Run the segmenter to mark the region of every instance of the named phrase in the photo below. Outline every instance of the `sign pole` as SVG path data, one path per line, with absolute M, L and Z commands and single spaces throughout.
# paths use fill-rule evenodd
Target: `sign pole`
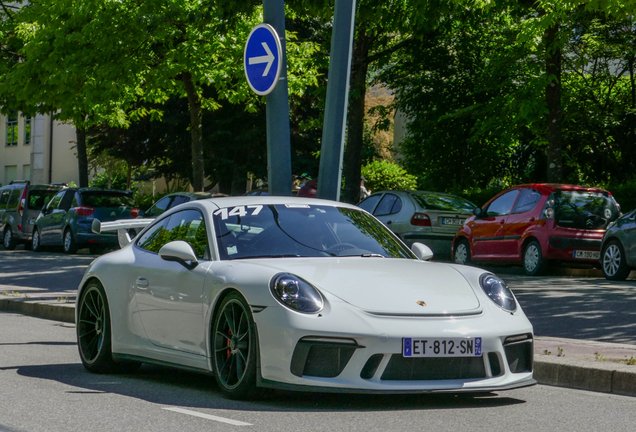
M 288 88 L 287 79 L 287 67 L 285 33 L 285 16 L 283 0 L 263 0 L 264 16 L 264 22 L 270 24 L 279 35 L 281 47 L 281 72 L 274 90 L 266 96 L 267 147 L 268 167 L 268 186 L 270 195 L 290 196 L 292 190 L 291 167 L 291 155 Z
M 336 0 L 328 77 L 327 96 L 323 129 L 318 184 L 317 197 L 326 199 L 339 200 L 340 196 L 345 131 L 348 102 L 352 46 L 353 44 L 356 0 Z

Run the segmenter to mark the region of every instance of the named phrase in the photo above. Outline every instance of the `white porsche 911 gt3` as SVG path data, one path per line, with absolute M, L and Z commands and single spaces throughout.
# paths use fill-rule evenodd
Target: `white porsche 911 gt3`
M 356 206 L 318 199 L 243 196 L 192 201 L 168 211 L 149 224 L 137 237 L 122 249 L 100 257 L 89 266 L 79 288 L 76 316 L 79 353 L 84 366 L 92 372 L 134 371 L 143 361 L 212 372 L 221 391 L 231 398 L 242 398 L 258 386 L 297 390 L 400 393 L 405 392 L 473 392 L 502 390 L 533 385 L 533 329 L 511 291 L 499 277 L 478 268 L 425 261 L 433 256 L 428 247 L 415 243 L 412 252 L 378 220 Z M 120 229 L 143 220 L 110 223 Z

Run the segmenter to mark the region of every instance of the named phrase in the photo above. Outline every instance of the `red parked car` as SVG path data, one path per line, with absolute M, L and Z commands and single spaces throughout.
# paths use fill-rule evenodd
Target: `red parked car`
M 549 262 L 574 262 L 598 265 L 602 239 L 608 225 L 620 216 L 620 208 L 610 193 L 602 189 L 579 186 L 554 184 L 527 184 L 506 189 L 487 202 L 482 208 L 476 208 L 455 236 L 452 253 L 454 262 L 461 264 L 479 263 L 523 265 L 526 275 L 538 275 L 544 272 Z

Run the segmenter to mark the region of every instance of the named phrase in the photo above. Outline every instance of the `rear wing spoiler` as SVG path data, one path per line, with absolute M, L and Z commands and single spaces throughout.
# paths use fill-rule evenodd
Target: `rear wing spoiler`
M 142 229 L 144 228 L 155 220 L 154 218 L 146 218 L 142 219 L 125 219 L 108 222 L 102 222 L 97 219 L 92 220 L 91 229 L 93 233 L 98 234 L 110 231 L 117 231 L 119 246 L 123 247 L 130 243 L 132 240 L 128 231 L 130 229 Z

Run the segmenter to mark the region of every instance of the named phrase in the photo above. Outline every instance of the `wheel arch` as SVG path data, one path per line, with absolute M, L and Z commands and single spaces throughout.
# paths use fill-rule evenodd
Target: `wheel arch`
M 234 286 L 226 286 L 215 297 L 207 315 L 206 338 L 205 344 L 206 342 L 208 357 L 208 365 L 211 371 L 213 370 L 212 365 L 212 357 L 211 334 L 213 323 L 222 302 L 227 296 L 235 292 L 242 296 L 250 308 L 250 312 L 252 313 L 250 304 L 243 292 L 238 288 Z
M 522 262 L 523 260 L 523 256 L 524 252 L 527 247 L 531 242 L 536 241 L 539 245 L 539 247 L 541 247 L 541 243 L 538 238 L 533 235 L 530 235 L 524 239 L 520 246 L 519 255 Z M 542 255 L 545 255 L 545 251 L 541 250 Z
M 455 260 L 454 259 L 455 252 L 458 245 L 461 241 L 465 241 L 468 245 L 469 251 L 472 257 L 473 252 L 472 251 L 472 247 L 470 239 L 464 234 L 460 234 L 454 238 L 452 245 L 452 250 L 451 259 Z
M 76 297 L 75 319 L 77 324 L 78 319 L 79 315 L 79 309 L 77 306 L 82 295 L 87 286 L 92 282 L 98 282 L 102 287 L 106 296 L 109 309 L 110 316 L 112 317 L 112 313 L 111 308 L 110 301 L 108 301 L 108 293 L 105 286 L 100 279 L 96 276 L 92 275 L 83 282 L 78 289 Z M 111 336 L 112 338 L 112 333 Z

